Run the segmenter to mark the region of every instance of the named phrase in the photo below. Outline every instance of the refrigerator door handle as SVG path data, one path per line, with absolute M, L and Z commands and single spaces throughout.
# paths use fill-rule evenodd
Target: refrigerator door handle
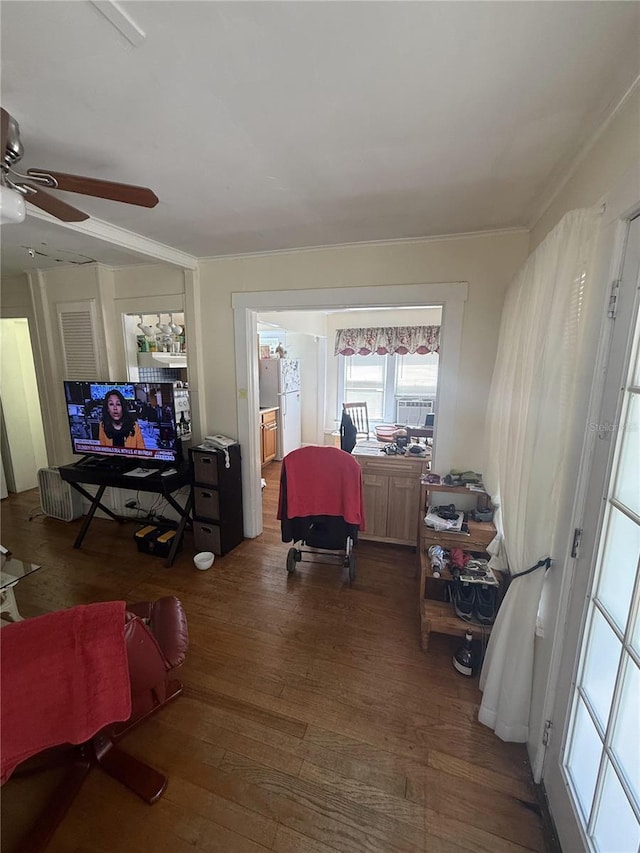
M 280 406 L 281 414 L 283 418 L 286 417 L 286 394 L 279 394 L 278 396 L 280 399 Z

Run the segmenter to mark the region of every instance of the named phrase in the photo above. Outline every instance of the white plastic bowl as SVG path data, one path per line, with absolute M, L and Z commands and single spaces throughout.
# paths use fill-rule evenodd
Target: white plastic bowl
M 214 553 L 206 551 L 204 552 L 200 552 L 195 555 L 193 559 L 194 564 L 197 569 L 202 570 L 206 570 L 210 568 L 213 564 L 215 557 Z

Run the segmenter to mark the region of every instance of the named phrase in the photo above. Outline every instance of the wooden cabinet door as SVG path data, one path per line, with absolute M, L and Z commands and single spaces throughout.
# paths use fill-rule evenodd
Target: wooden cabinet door
M 388 490 L 389 478 L 385 476 L 368 474 L 365 470 L 363 478 L 366 526 L 365 533 L 370 536 L 385 537 L 387 533 Z
M 261 441 L 262 451 L 262 463 L 265 464 L 273 460 L 276 456 L 277 444 L 277 413 L 275 411 L 265 413 L 262 417 Z
M 389 476 L 388 500 L 387 535 L 391 539 L 404 540 L 416 545 L 418 536 L 417 517 L 417 509 L 419 505 L 420 489 L 419 476 L 399 476 Z

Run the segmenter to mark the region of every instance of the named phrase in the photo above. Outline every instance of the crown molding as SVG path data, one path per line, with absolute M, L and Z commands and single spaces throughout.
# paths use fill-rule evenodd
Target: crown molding
M 471 239 L 483 237 L 501 236 L 520 233 L 529 234 L 531 229 L 527 226 L 516 226 L 512 227 L 499 228 L 408 238 L 394 238 L 390 239 L 333 244 L 326 244 L 315 246 L 298 247 L 287 249 L 267 250 L 255 252 L 224 254 L 197 258 L 200 263 L 213 261 L 249 258 L 278 255 L 293 254 L 304 252 L 323 251 L 330 249 L 357 248 L 369 246 L 387 246 L 464 239 Z
M 74 223 L 62 222 L 49 214 L 29 206 L 27 216 L 98 239 L 111 244 L 119 248 L 152 258 L 166 263 L 193 270 L 197 267 L 198 261 L 196 257 L 138 234 L 119 227 L 102 220 L 91 217 L 86 221 Z

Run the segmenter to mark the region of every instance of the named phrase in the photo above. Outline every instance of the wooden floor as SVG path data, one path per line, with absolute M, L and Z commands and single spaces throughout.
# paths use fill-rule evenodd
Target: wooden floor
M 30 512 L 39 506 L 37 490 L 2 501 L 2 543 L 17 555 L 43 564 L 46 568 L 17 586 L 16 598 L 25 617 L 81 603 L 110 599 L 145 600 L 175 593 L 183 602 L 189 620 L 190 648 L 182 672 L 185 694 L 125 739 L 123 747 L 169 774 L 166 795 L 151 808 L 99 770 L 94 769 L 49 847 L 50 851 L 141 851 L 204 851 L 306 853 L 390 851 L 491 851 L 545 850 L 542 825 L 524 745 L 504 744 L 476 721 L 479 699 L 477 680 L 460 676 L 450 664 L 457 640 L 434 635 L 428 656 L 420 650 L 415 555 L 411 549 L 361 542 L 357 549 L 358 579 L 351 588 L 344 567 L 301 563 L 290 579 L 285 570 L 286 552 L 275 517 L 279 469 L 276 462 L 264 470 L 269 482 L 263 494 L 265 532 L 217 561 L 208 573 L 194 570 L 191 536 L 170 570 L 157 558 L 137 553 L 132 537 L 136 526 L 95 519 L 80 552 L 70 547 L 81 522 L 65 523 L 38 515 L 29 521 Z M 32 780 L 10 780 L 3 789 L 2 851 L 11 851 L 41 792 Z

